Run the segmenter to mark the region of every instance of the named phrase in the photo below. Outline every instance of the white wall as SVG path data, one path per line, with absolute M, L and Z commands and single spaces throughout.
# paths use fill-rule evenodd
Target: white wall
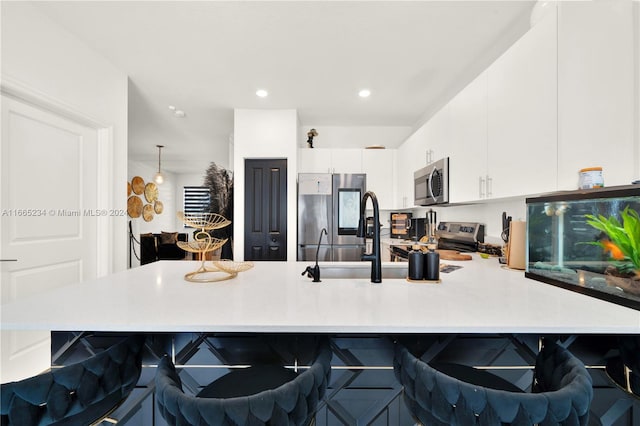
M 244 163 L 246 159 L 265 158 L 286 158 L 288 174 L 287 181 L 287 223 L 288 229 L 287 252 L 287 261 L 296 261 L 296 185 L 297 163 L 297 142 L 298 128 L 297 111 L 292 109 L 282 110 L 263 110 L 235 109 L 234 114 L 234 212 L 234 260 L 244 260 L 244 216 L 245 212 L 244 197 L 245 188 L 244 179 L 245 168 Z
M 51 21 L 30 3 L 2 1 L 0 5 L 1 11 L 1 83 L 3 91 L 11 90 L 22 98 L 38 105 L 52 105 L 57 112 L 62 112 L 74 118 L 81 117 L 106 136 L 99 146 L 100 164 L 96 174 L 101 180 L 95 191 L 101 208 L 126 211 L 126 198 L 123 185 L 127 179 L 127 101 L 128 95 L 127 76 L 71 34 Z M 51 352 L 50 343 L 38 336 L 48 336 L 49 330 L 7 332 L 1 332 L 2 358 L 2 381 L 8 381 L 33 375 L 50 368 Z M 99 230 L 94 257 L 98 259 L 97 274 L 106 274 L 125 269 L 127 265 L 127 222 L 125 216 L 113 216 Z M 42 145 L 48 144 L 46 140 L 41 140 Z M 28 341 L 29 346 L 19 346 Z
M 412 133 L 412 126 L 324 126 L 320 124 L 304 124 L 300 126 L 298 138 L 298 148 L 307 148 L 307 133 L 310 129 L 315 128 L 319 134 L 313 140 L 315 148 L 362 148 L 372 145 L 382 145 L 388 148 L 394 148 L 399 146 Z
M 126 209 L 126 199 L 123 188 L 127 177 L 127 76 L 102 57 L 90 49 L 81 41 L 51 21 L 32 5 L 24 2 L 1 2 L 2 14 L 2 48 L 1 75 L 4 82 L 11 81 L 56 103 L 67 105 L 69 109 L 90 117 L 110 128 L 112 139 L 102 165 L 110 171 L 108 187 L 99 189 L 110 209 Z M 107 234 L 112 237 L 108 244 L 110 257 L 104 270 L 108 273 L 125 269 L 127 260 L 127 222 L 125 217 L 113 217 Z
M 506 212 L 508 216 L 512 216 L 512 220 L 526 220 L 526 210 L 525 197 L 517 197 L 512 199 L 494 200 L 478 204 L 441 207 L 435 207 L 432 209 L 436 212 L 438 223 L 444 221 L 477 222 L 485 225 L 486 242 L 497 244 L 503 243 L 500 236 L 502 231 L 502 223 L 501 218 L 502 212 Z M 424 217 L 429 208 L 422 207 L 411 210 L 414 217 Z

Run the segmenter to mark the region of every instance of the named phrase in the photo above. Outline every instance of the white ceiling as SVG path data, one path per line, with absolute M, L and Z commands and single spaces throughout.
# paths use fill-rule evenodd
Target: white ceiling
M 163 168 L 170 171 L 199 173 L 212 161 L 225 166 L 228 158 L 228 143 L 233 131 L 233 108 L 296 108 L 302 128 L 316 127 L 322 136 L 322 126 L 372 127 L 384 125 L 384 135 L 391 135 L 384 145 L 391 147 L 399 145 L 415 127 L 442 105 L 529 28 L 529 15 L 534 2 L 521 0 L 483 1 L 325 1 L 45 1 L 36 3 L 44 13 L 84 41 L 129 76 L 129 157 L 137 161 L 157 163 L 157 144 L 163 144 Z M 373 91 L 369 99 L 358 98 L 357 91 L 365 86 Z M 173 116 L 169 104 L 185 111 L 187 117 L 180 119 Z M 267 89 L 271 95 L 263 99 L 254 96 L 257 88 Z

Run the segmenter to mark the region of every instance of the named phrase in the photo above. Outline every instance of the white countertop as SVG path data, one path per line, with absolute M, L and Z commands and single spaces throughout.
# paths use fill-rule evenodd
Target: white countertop
M 373 284 L 367 279 L 325 279 L 319 284 L 300 274 L 310 262 L 256 262 L 255 267 L 230 280 L 205 284 L 186 282 L 183 275 L 198 268 L 200 261 L 161 261 L 98 279 L 64 287 L 16 303 L 2 304 L 1 325 L 2 330 L 73 330 L 167 332 L 317 332 L 340 333 L 599 333 L 617 334 L 640 333 L 640 312 L 540 282 L 524 278 L 524 272 L 501 268 L 495 258 L 483 260 L 476 254 L 471 262 L 445 262 L 460 265 L 464 268 L 442 275 L 441 284 L 414 284 L 402 279 L 383 279 L 382 284 Z M 406 268 L 406 263 L 384 264 L 382 269 L 396 267 Z M 331 265 L 321 263 L 321 271 Z

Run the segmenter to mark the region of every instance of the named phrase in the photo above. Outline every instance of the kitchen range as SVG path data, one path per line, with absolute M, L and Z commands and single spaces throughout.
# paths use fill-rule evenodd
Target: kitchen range
M 413 243 L 427 244 L 425 240 L 435 235 L 437 242 L 437 249 L 441 254 L 442 259 L 447 260 L 448 256 L 454 260 L 461 260 L 468 258 L 468 255 L 460 255 L 459 252 L 476 252 L 478 249 L 478 243 L 483 243 L 485 234 L 484 225 L 476 222 L 440 222 L 436 227 L 436 216 L 430 210 L 426 217 L 428 233 L 390 246 L 392 259 L 399 260 L 407 260 Z

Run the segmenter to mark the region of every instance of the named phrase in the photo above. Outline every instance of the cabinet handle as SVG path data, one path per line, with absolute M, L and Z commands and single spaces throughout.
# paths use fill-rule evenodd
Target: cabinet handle
M 479 198 L 481 198 L 481 199 L 485 197 L 484 189 L 485 185 L 485 180 L 481 175 L 479 178 Z
M 487 198 L 493 197 L 492 196 L 492 179 L 488 174 L 486 178 L 487 184 Z

